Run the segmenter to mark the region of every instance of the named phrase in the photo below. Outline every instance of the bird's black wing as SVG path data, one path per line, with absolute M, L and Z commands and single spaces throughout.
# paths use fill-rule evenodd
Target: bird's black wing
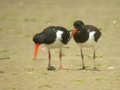
M 100 30 L 96 27 L 92 25 L 86 25 L 85 27 L 88 32 L 89 32 L 95 31 L 95 36 L 94 34 L 95 38 L 96 43 L 97 42 L 101 36 L 101 34 Z
M 44 31 L 41 34 L 44 40 L 44 42 L 45 44 L 50 44 L 53 43 L 56 40 L 56 29 L 55 29 L 56 27 L 55 26 L 51 26 L 44 29 Z M 43 33 L 43 34 L 42 34 Z
M 70 32 L 65 28 L 60 26 L 56 26 L 56 30 L 59 30 L 63 32 L 62 36 L 62 40 L 61 41 L 65 44 L 67 44 L 69 42 L 70 38 Z

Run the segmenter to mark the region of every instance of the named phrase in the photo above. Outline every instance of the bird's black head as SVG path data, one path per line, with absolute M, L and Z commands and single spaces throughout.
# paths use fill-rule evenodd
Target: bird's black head
M 85 28 L 85 26 L 83 22 L 84 21 L 78 20 L 76 21 L 75 21 L 73 25 L 77 30 L 81 30 Z
M 33 40 L 35 44 L 40 44 L 40 34 L 38 33 L 34 35 Z

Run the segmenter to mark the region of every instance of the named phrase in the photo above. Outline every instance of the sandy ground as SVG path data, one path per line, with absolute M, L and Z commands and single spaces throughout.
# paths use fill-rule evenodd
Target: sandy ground
M 119 43 L 120 37 L 120 0 L 0 0 L 0 90 L 74 90 L 120 90 L 120 41 Z M 97 62 L 97 67 L 100 71 L 91 71 L 93 64 L 92 57 L 92 51 L 85 50 L 86 55 L 86 59 L 85 61 L 86 65 L 89 70 L 83 70 L 85 71 L 78 70 L 81 66 L 81 62 L 80 53 L 79 49 L 72 39 L 67 46 L 63 50 L 63 62 L 64 66 L 70 68 L 70 70 L 65 70 L 47 71 L 48 58 L 47 51 L 42 44 L 39 49 L 39 53 L 37 61 L 32 60 L 34 51 L 34 44 L 32 40 L 34 34 L 41 31 L 46 27 L 50 25 L 58 25 L 63 26 L 69 29 L 73 28 L 72 23 L 78 19 L 83 20 L 87 24 L 91 24 L 101 28 L 102 36 L 101 40 L 98 44 L 97 53 L 97 57 L 96 64 Z M 52 54 L 52 64 L 58 69 L 59 60 L 58 55 L 59 49 L 51 50 Z

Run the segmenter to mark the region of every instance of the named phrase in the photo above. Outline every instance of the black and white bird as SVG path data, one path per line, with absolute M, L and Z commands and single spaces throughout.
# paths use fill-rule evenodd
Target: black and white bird
M 95 63 L 96 55 L 95 51 L 96 45 L 101 36 L 101 34 L 100 30 L 96 27 L 92 25 L 86 25 L 82 22 L 84 21 L 78 20 L 74 22 L 73 27 L 74 25 L 74 31 L 73 29 L 72 35 L 74 39 L 74 40 L 78 45 L 80 48 L 82 63 L 82 70 L 85 69 L 84 59 L 83 48 L 92 48 L 93 50 L 93 60 L 94 64 L 93 69 L 96 70 L 96 64 Z
M 52 66 L 51 65 L 51 56 L 50 49 L 58 48 L 59 50 L 59 61 L 60 61 L 59 65 L 59 69 L 63 69 L 62 62 L 62 50 L 63 46 L 67 44 L 69 42 L 70 38 L 70 30 L 69 32 L 66 28 L 59 26 L 50 26 L 46 28 L 41 32 L 36 34 L 33 38 L 34 43 L 36 44 L 35 48 L 34 59 L 36 59 L 37 55 L 37 53 L 39 45 L 44 44 L 45 44 L 45 45 L 48 49 L 48 60 L 49 58 L 48 66 L 48 70 L 54 70 L 56 69 Z

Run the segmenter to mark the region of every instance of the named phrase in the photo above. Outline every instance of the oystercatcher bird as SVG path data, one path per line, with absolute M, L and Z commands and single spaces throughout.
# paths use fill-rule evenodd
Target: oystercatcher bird
M 35 48 L 34 59 L 36 59 L 39 45 L 44 44 L 45 44 L 45 45 L 48 49 L 48 60 L 49 58 L 48 66 L 48 70 L 54 70 L 56 69 L 52 66 L 51 65 L 51 54 L 50 49 L 59 48 L 59 61 L 60 61 L 59 65 L 59 69 L 63 69 L 62 62 L 62 47 L 68 43 L 70 39 L 70 30 L 69 32 L 66 28 L 59 26 L 50 26 L 46 28 L 41 32 L 36 34 L 33 38 L 34 43 L 36 44 Z
M 78 20 L 76 21 L 75 21 L 73 25 L 74 27 L 72 34 L 73 37 L 75 42 L 77 43 L 80 48 L 82 63 L 82 69 L 81 67 L 82 70 L 85 69 L 84 59 L 83 48 L 92 48 L 93 50 L 93 59 L 94 63 L 93 70 L 97 70 L 96 67 L 95 61 L 96 57 L 95 48 L 97 43 L 101 36 L 101 34 L 100 30 L 96 27 L 92 25 L 85 25 L 83 21 L 79 20 Z

